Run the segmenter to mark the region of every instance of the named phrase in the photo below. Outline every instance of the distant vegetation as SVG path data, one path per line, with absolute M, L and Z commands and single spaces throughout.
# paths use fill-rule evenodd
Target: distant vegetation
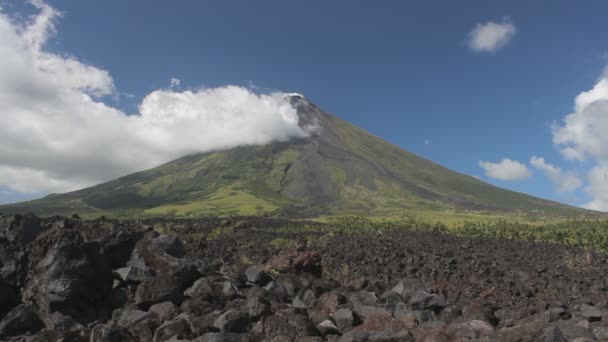
M 380 234 L 384 231 L 394 229 L 406 229 L 420 231 L 431 231 L 468 237 L 485 237 L 522 240 L 539 242 L 564 244 L 573 247 L 577 247 L 600 252 L 608 253 L 608 220 L 590 219 L 580 219 L 538 224 L 515 222 L 502 219 L 492 222 L 465 222 L 459 225 L 449 227 L 440 222 L 432 223 L 421 221 L 412 215 L 393 221 L 374 221 L 369 219 L 353 216 L 332 218 L 328 219 L 328 225 L 323 229 L 329 229 L 335 232 L 352 233 L 363 231 L 374 231 Z

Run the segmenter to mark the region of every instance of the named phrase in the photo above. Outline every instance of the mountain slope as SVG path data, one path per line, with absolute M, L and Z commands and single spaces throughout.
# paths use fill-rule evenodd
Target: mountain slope
M 0 211 L 34 211 L 42 215 L 79 213 L 92 215 L 101 214 L 160 216 L 164 215 L 191 216 L 236 213 L 248 215 L 264 212 L 294 216 L 316 216 L 324 214 L 379 214 L 411 210 L 443 210 L 447 209 L 495 212 L 517 212 L 564 216 L 584 214 L 584 210 L 498 188 L 472 177 L 452 171 L 394 146 L 338 118 L 325 113 L 298 94 L 285 99 L 297 108 L 301 126 L 313 126 L 317 128 L 310 138 L 258 146 L 244 146 L 228 150 L 187 156 L 152 169 L 132 174 L 100 185 L 61 195 L 51 195 L 38 200 L 0 207 Z

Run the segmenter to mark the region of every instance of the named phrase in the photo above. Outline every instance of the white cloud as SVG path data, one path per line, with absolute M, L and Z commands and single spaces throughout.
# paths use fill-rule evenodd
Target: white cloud
M 39 0 L 32 2 L 41 12 L 28 22 L 18 23 L 0 10 L 0 113 L 0 185 L 22 193 L 56 192 L 71 190 L 108 180 L 132 172 L 152 167 L 191 153 L 208 151 L 248 144 L 264 144 L 275 140 L 282 141 L 307 135 L 308 131 L 299 127 L 297 113 L 284 99 L 284 93 L 256 94 L 243 87 L 233 86 L 178 92 L 173 89 L 153 91 L 141 101 L 137 115 L 129 115 L 100 101 L 99 97 L 117 94 L 110 72 L 80 62 L 76 58 L 45 52 L 44 44 L 54 32 L 53 22 L 61 14 Z M 180 84 L 172 80 L 172 85 Z
M 560 168 L 546 162 L 544 159 L 545 158 L 533 156 L 530 160 L 530 164 L 537 169 L 542 171 L 551 181 L 554 185 L 557 192 L 561 193 L 572 192 L 578 189 L 582 185 L 582 181 L 572 172 L 563 172 Z
M 575 99 L 575 105 L 574 112 L 568 115 L 564 118 L 562 123 L 553 127 L 553 142 L 559 147 L 562 154 L 565 158 L 573 160 L 584 160 L 590 157 L 601 162 L 608 162 L 608 122 L 608 78 L 604 75 L 591 90 L 579 94 Z
M 176 88 L 180 86 L 181 82 L 180 80 L 175 78 L 171 78 L 170 83 L 170 88 L 172 89 Z
M 520 181 L 525 180 L 531 177 L 532 173 L 525 164 L 507 158 L 503 158 L 499 163 L 493 163 L 485 161 L 480 161 L 479 164 L 484 170 L 486 176 L 491 178 L 496 179 L 507 181 Z
M 592 200 L 583 206 L 589 209 L 608 212 L 608 167 L 602 166 L 595 166 L 589 171 L 587 176 L 588 184 L 587 191 L 592 198 Z
M 471 49 L 476 52 L 493 52 L 506 45 L 510 41 L 517 31 L 516 27 L 508 20 L 504 20 L 501 22 L 490 22 L 477 24 L 469 34 L 469 39 L 468 44 Z
M 604 72 L 602 76 L 590 90 L 581 92 L 574 100 L 574 111 L 566 116 L 560 123 L 554 124 L 552 131 L 554 144 L 558 147 L 564 158 L 571 160 L 586 161 L 593 164 L 587 175 L 587 184 L 586 191 L 592 200 L 583 206 L 591 209 L 608 211 L 608 133 L 608 84 L 608 72 Z

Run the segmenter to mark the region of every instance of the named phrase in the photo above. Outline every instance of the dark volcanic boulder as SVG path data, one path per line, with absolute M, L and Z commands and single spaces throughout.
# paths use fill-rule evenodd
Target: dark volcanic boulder
M 222 332 L 228 332 L 243 333 L 248 331 L 249 327 L 250 319 L 248 314 L 241 312 L 237 310 L 232 309 L 227 311 L 218 317 L 214 323 L 214 327 L 218 329 Z
M 177 305 L 181 304 L 185 297 L 183 293 L 188 286 L 200 275 L 194 267 L 185 267 L 175 272 L 163 274 L 148 278 L 138 285 L 135 295 L 135 303 L 147 310 L 151 305 L 167 301 L 172 302 Z
M 103 242 L 105 253 L 111 258 L 112 268 L 114 269 L 122 267 L 129 261 L 133 250 L 136 244 L 142 237 L 142 233 L 138 232 L 126 232 L 120 231 L 115 236 Z
M 12 243 L 19 243 L 23 245 L 26 245 L 36 239 L 37 236 L 45 230 L 45 227 L 41 225 L 40 220 L 32 214 L 28 214 L 24 215 L 6 215 L 0 216 L 0 238 L 3 238 Z
M 21 335 L 28 333 L 34 333 L 44 328 L 44 324 L 31 306 L 26 304 L 21 304 L 10 311 L 0 323 L 0 337 L 7 337 Z
M 268 316 L 264 321 L 264 333 L 272 338 L 279 337 L 287 338 L 289 340 L 296 340 L 299 338 L 306 336 L 315 336 L 319 334 L 315 327 L 306 316 L 288 312 L 279 312 L 274 315 Z
M 95 320 L 106 314 L 106 299 L 112 290 L 112 271 L 109 261 L 103 254 L 101 245 L 96 242 L 85 242 L 82 236 L 78 231 L 71 229 L 52 229 L 46 231 L 37 238 L 28 248 L 30 261 L 30 266 L 25 286 L 22 292 L 23 300 L 35 303 L 37 309 L 43 316 L 47 316 L 56 311 L 72 317 L 81 322 L 87 322 Z
M 153 238 L 145 238 L 138 241 L 134 248 L 127 266 L 133 266 L 143 270 L 151 270 L 158 273 L 163 273 L 174 272 L 181 268 L 184 264 L 183 257 L 185 253 L 184 247 L 181 241 L 175 237 L 162 234 Z
M 14 289 L 10 285 L 0 278 L 0 319 L 13 307 L 19 303 L 19 299 Z

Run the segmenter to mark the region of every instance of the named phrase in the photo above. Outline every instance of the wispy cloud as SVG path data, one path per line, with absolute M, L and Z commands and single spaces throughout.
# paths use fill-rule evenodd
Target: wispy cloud
M 522 181 L 531 177 L 532 173 L 525 164 L 519 162 L 508 158 L 503 158 L 500 162 L 494 163 L 486 161 L 480 161 L 479 164 L 484 171 L 486 176 L 490 178 L 506 181 Z
M 582 186 L 582 182 L 576 174 L 569 172 L 564 172 L 558 167 L 548 163 L 541 157 L 533 156 L 530 161 L 530 164 L 537 169 L 543 172 L 551 181 L 554 185 L 557 192 L 561 193 L 572 192 L 576 190 Z
M 501 22 L 492 22 L 480 23 L 475 26 L 469 34 L 468 41 L 468 45 L 474 52 L 492 52 L 496 51 L 507 44 L 513 37 L 516 33 L 517 29 L 513 23 L 510 20 L 506 19 Z

